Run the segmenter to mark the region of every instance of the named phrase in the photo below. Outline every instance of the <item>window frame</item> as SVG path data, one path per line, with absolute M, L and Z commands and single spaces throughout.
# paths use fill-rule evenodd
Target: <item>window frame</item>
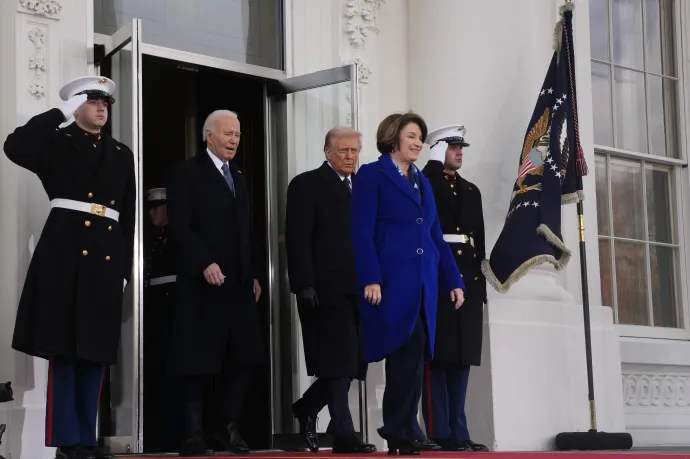
M 642 174 L 645 235 L 645 266 L 647 281 L 648 308 L 653 312 L 649 299 L 652 294 L 650 287 L 650 243 L 648 232 L 646 185 L 646 164 L 670 167 L 670 214 L 672 227 L 677 237 L 673 244 L 661 244 L 678 247 L 676 282 L 677 307 L 681 315 L 680 328 L 618 324 L 617 308 L 611 305 L 615 327 L 621 337 L 634 337 L 685 340 L 690 339 L 690 310 L 688 306 L 689 290 L 688 268 L 690 264 L 690 252 L 687 247 L 690 236 L 690 207 L 685 210 L 684 202 L 690 202 L 690 175 L 688 166 L 689 134 L 687 124 L 690 105 L 690 87 L 688 79 L 690 72 L 690 48 L 689 44 L 690 31 L 684 29 L 684 25 L 690 25 L 690 2 L 675 0 L 673 6 L 673 42 L 676 67 L 675 71 L 676 91 L 676 157 L 662 156 L 594 144 L 594 157 L 601 157 L 606 163 L 607 211 L 609 218 L 609 235 L 600 235 L 597 227 L 597 241 L 604 239 L 612 245 L 616 239 L 612 234 L 613 221 L 610 170 L 610 159 L 615 158 L 633 160 L 640 164 Z M 609 62 L 593 58 L 590 51 L 590 62 L 606 65 L 610 68 L 610 85 L 611 123 L 613 144 L 617 145 L 615 77 L 615 68 L 629 68 L 614 64 L 612 0 L 607 0 L 608 12 L 608 26 Z M 646 75 L 662 76 L 647 70 L 646 28 L 644 0 L 641 0 L 642 12 L 642 33 L 645 85 L 645 117 L 647 133 L 647 151 L 651 152 L 651 139 L 649 133 L 649 88 Z M 609 246 L 611 261 L 612 298 L 616 299 L 615 251 Z

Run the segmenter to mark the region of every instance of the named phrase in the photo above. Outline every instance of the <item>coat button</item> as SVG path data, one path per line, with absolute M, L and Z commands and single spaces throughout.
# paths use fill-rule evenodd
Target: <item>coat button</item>
M 421 224 L 423 223 L 423 219 L 421 218 L 417 218 L 416 220 L 417 224 Z
M 478 277 L 474 277 L 474 280 L 477 281 L 478 279 Z
M 110 256 L 106 256 L 105 259 L 106 261 L 110 261 L 111 257 L 110 259 Z
M 457 196 L 457 193 L 455 192 L 452 193 L 456 196 Z
M 457 253 L 458 255 L 462 255 L 462 250 L 458 250 Z
M 93 193 L 91 192 L 88 193 L 88 198 L 91 198 L 89 199 L 93 198 Z
M 112 226 L 109 226 L 108 229 L 108 231 L 112 231 Z
M 456 227 L 456 231 L 460 232 L 458 231 L 460 231 L 460 227 Z
M 87 256 L 88 255 L 88 251 L 87 250 L 83 250 L 83 253 L 82 251 L 83 256 Z
M 423 249 L 419 248 L 418 248 L 416 252 L 418 255 L 422 255 L 423 253 Z
M 91 226 L 91 222 L 87 220 L 87 221 L 84 222 L 84 224 L 86 227 L 90 227 Z
M 116 204 L 115 203 L 115 200 L 111 200 L 110 203 L 112 205 Z

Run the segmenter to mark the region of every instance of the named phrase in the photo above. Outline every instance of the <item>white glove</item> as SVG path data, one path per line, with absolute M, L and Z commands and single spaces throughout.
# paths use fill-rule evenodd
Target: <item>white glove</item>
M 430 149 L 429 160 L 435 160 L 444 163 L 446 157 L 446 153 L 448 146 L 447 142 L 443 141 L 439 141 L 435 146 Z
M 72 97 L 67 101 L 62 104 L 59 108 L 62 112 L 66 120 L 70 119 L 79 107 L 85 103 L 88 97 L 86 94 L 80 94 Z

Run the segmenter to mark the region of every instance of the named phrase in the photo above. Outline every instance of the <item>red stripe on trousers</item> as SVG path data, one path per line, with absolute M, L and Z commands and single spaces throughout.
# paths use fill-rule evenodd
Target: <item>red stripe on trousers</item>
M 428 362 L 426 365 L 425 377 L 426 381 L 427 409 L 428 414 L 427 416 L 428 420 L 427 431 L 427 438 L 432 439 L 434 438 L 433 427 L 433 406 L 432 399 L 431 380 L 430 365 Z
M 47 391 L 46 424 L 46 446 L 52 446 L 52 441 L 53 407 L 53 369 L 54 365 L 52 356 L 49 360 L 49 365 L 48 386 Z

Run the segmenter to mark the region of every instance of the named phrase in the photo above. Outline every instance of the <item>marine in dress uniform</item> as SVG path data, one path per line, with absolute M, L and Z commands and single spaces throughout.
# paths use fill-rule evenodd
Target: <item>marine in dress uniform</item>
M 316 453 L 319 448 L 315 422 L 317 414 L 327 405 L 331 416 L 328 432 L 334 437 L 333 453 L 370 453 L 376 450 L 375 446 L 363 443 L 356 437 L 348 400 L 348 392 L 353 378 L 364 379 L 367 370 L 362 358 L 357 283 L 351 233 L 351 185 L 361 145 L 361 134 L 349 128 L 335 127 L 327 133 L 324 148 L 327 160 L 317 169 L 300 174 L 291 181 L 287 191 L 286 240 L 289 278 L 292 292 L 296 294 L 303 337 L 304 349 L 308 374 L 319 377 L 293 406 L 293 412 L 300 424 L 301 434 L 311 450 Z
M 460 124 L 441 128 L 429 134 L 427 142 L 431 147 L 429 161 L 423 170 L 433 189 L 440 223 L 446 241 L 450 246 L 465 284 L 465 301 L 462 307 L 456 310 L 446 296 L 439 295 L 434 359 L 426 365 L 425 385 L 422 405 L 427 434 L 446 450 L 459 451 L 487 451 L 486 446 L 470 441 L 464 407 L 470 368 L 481 364 L 483 317 L 483 306 L 486 302 L 486 282 L 480 268 L 480 263 L 485 257 L 485 234 L 480 190 L 475 185 L 461 177 L 458 172 L 462 164 L 463 147 L 470 147 L 464 138 L 466 130 Z
M 169 367 L 172 374 L 183 377 L 183 417 L 184 439 L 179 455 L 191 456 L 212 455 L 206 444 L 202 420 L 203 394 L 206 386 L 217 380 L 212 426 L 208 436 L 233 453 L 247 453 L 250 449 L 240 435 L 238 423 L 244 397 L 256 368 L 264 362 L 265 351 L 257 302 L 261 292 L 252 255 L 252 233 L 250 201 L 244 176 L 233 162 L 240 140 L 240 122 L 233 112 L 216 110 L 207 117 L 203 130 L 207 148 L 174 169 L 167 188 L 169 221 L 177 272 L 173 330 Z
M 101 131 L 108 118 L 108 108 L 113 102 L 114 82 L 104 77 L 82 77 L 67 83 L 61 90 L 62 105 L 34 117 L 9 135 L 4 145 L 4 151 L 10 160 L 38 175 L 50 200 L 51 209 L 30 264 L 18 308 L 12 347 L 25 354 L 49 359 L 45 445 L 57 447 L 56 458 L 112 457 L 96 449 L 96 416 L 102 382 L 107 367 L 116 363 L 120 338 L 123 290 L 131 275 L 135 214 L 135 179 L 133 154 L 129 148 Z M 63 128 L 58 127 L 73 115 L 76 121 Z
M 174 291 L 176 279 L 173 252 L 168 237 L 167 199 L 166 188 L 155 188 L 147 191 L 147 206 L 151 223 L 155 229 L 146 260 L 144 291 L 144 434 L 145 450 L 153 452 L 166 452 L 175 451 L 179 445 L 181 434 L 181 424 L 182 406 L 180 402 L 180 380 L 169 376 L 167 367 L 171 333 Z

